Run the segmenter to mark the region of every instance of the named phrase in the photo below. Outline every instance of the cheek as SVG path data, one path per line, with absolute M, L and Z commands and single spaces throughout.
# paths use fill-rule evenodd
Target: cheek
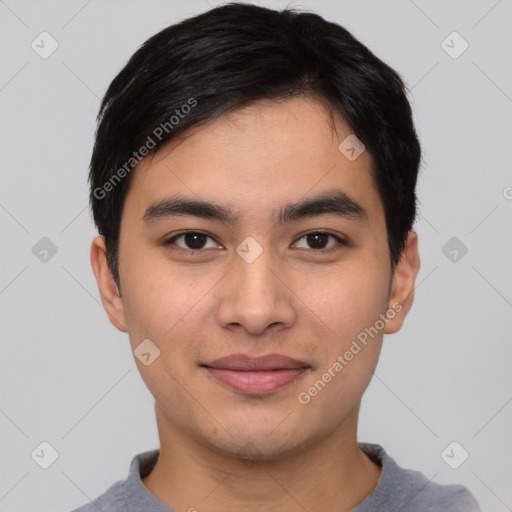
M 201 292 L 187 280 L 178 276 L 166 276 L 165 270 L 154 266 L 137 276 L 131 275 L 124 300 L 126 316 L 130 325 L 129 336 L 136 363 L 142 378 L 157 402 L 168 402 L 173 404 L 173 414 L 179 416 L 187 411 L 183 398 L 183 383 L 189 381 L 198 359 L 198 348 L 201 344 L 201 331 L 205 324 L 197 319 L 201 314 Z M 142 353 L 142 342 L 147 339 L 151 340 L 149 351 L 151 359 L 157 354 L 148 366 L 136 355 Z
M 205 337 L 208 336 L 208 344 L 212 349 L 211 330 L 207 324 L 212 320 L 213 295 L 209 291 L 213 290 L 220 277 L 214 271 L 205 271 L 199 275 L 197 270 L 172 268 L 169 262 L 132 257 L 130 263 L 125 266 L 125 285 L 123 301 L 132 350 L 136 350 L 137 346 L 145 339 L 150 339 L 160 350 L 159 357 L 151 367 L 146 367 L 137 361 L 140 371 L 149 388 L 154 389 L 160 382 L 150 376 L 159 371 L 160 378 L 167 382 L 166 387 L 173 387 L 173 383 L 168 381 L 170 377 L 166 369 L 174 376 L 185 376 L 196 364 L 205 345 Z M 146 381 L 151 378 L 154 382 Z
M 332 331 L 326 340 L 326 366 L 318 371 L 319 373 L 331 371 L 335 375 L 324 398 L 334 407 L 346 407 L 348 396 L 358 400 L 370 381 L 378 360 L 382 344 L 382 328 L 384 324 L 380 317 L 387 310 L 387 295 L 389 274 L 385 268 L 385 262 L 379 261 L 370 256 L 366 258 L 362 255 L 330 281 L 323 297 L 323 310 L 325 314 L 325 321 Z M 331 377 L 325 374 L 325 381 Z
M 193 283 L 190 279 L 186 279 L 180 270 L 172 267 L 164 252 L 152 247 L 148 247 L 143 244 L 137 244 L 131 238 L 129 233 L 125 233 L 124 243 L 120 244 L 120 272 L 123 295 L 123 301 L 125 313 L 133 330 L 145 335 L 151 334 L 160 336 L 168 330 L 191 308 L 194 297 L 194 288 Z
M 372 264 L 361 261 L 341 266 L 328 275 L 324 275 L 321 280 L 308 278 L 302 285 L 301 295 L 304 299 L 305 310 L 316 322 L 321 324 L 330 337 L 343 342 L 354 337 L 365 328 L 374 325 L 380 314 L 385 312 L 387 304 L 388 275 L 382 268 L 382 264 Z
M 160 276 L 158 280 L 152 281 L 147 275 L 144 280 L 132 283 L 132 286 L 128 288 L 124 302 L 126 315 L 129 319 L 130 329 L 130 334 L 148 337 L 163 345 L 168 346 L 168 341 L 174 337 L 190 324 L 190 319 L 197 314 L 198 295 L 192 288 L 183 286 L 177 278 L 167 281 Z

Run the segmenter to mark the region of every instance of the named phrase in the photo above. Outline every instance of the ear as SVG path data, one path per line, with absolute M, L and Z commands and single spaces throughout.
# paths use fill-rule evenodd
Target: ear
M 396 266 L 393 276 L 392 288 L 388 302 L 388 320 L 384 329 L 384 334 L 391 334 L 397 332 L 403 325 L 405 318 L 413 303 L 415 283 L 420 266 L 420 261 L 418 251 L 418 237 L 415 230 L 409 231 L 407 241 L 399 261 Z
M 105 239 L 103 236 L 96 236 L 92 243 L 90 256 L 92 268 L 96 279 L 101 299 L 104 307 L 112 324 L 121 331 L 127 332 L 125 318 L 124 307 L 120 293 L 108 263 Z

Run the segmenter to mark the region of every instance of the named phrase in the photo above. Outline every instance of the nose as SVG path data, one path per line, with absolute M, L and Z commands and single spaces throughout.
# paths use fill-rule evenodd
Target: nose
M 286 276 L 279 262 L 274 259 L 269 251 L 264 251 L 258 258 L 250 263 L 238 256 L 234 258 L 233 267 L 216 289 L 218 301 L 217 315 L 219 324 L 223 327 L 233 330 L 243 328 L 249 333 L 255 335 L 263 335 L 265 331 L 291 327 L 296 320 L 297 316 L 293 301 L 295 296 L 290 286 L 286 282 Z

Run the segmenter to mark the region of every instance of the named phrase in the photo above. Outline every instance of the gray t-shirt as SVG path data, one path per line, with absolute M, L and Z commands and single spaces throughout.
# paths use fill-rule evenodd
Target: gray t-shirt
M 441 485 L 430 481 L 420 472 L 401 468 L 379 445 L 360 443 L 360 448 L 373 460 L 383 468 L 377 487 L 357 506 L 350 512 L 481 512 L 476 500 L 466 488 L 460 485 Z M 132 460 L 127 479 L 113 484 L 104 494 L 93 501 L 72 512 L 173 512 L 175 511 L 152 495 L 140 479 L 149 474 L 157 462 L 159 450 L 153 450 L 136 455 Z

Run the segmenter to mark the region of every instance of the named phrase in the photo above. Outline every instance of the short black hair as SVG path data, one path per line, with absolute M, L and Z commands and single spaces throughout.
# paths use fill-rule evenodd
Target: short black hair
M 370 153 L 373 165 L 373 176 L 384 207 L 392 271 L 400 257 L 416 216 L 416 185 L 421 153 L 404 84 L 397 72 L 383 62 L 339 24 L 327 21 L 317 14 L 293 9 L 275 10 L 249 4 L 229 3 L 167 27 L 143 43 L 111 83 L 101 103 L 89 175 L 91 208 L 98 231 L 106 240 L 108 261 L 116 283 L 119 287 L 118 252 L 120 225 L 124 201 L 135 168 L 143 157 L 153 154 L 165 144 L 190 128 L 261 100 L 276 100 L 306 95 L 318 98 L 342 117 Z

